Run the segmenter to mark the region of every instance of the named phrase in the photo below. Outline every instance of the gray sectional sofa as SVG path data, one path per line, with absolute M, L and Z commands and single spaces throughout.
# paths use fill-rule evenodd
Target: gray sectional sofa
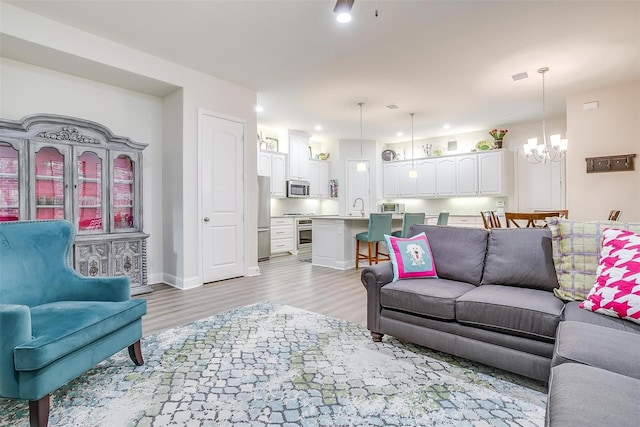
M 552 293 L 558 285 L 552 254 L 551 233 L 549 229 L 497 229 L 491 230 L 421 225 L 413 225 L 409 236 L 425 232 L 431 247 L 438 278 L 401 280 L 394 282 L 391 262 L 363 268 L 361 279 L 367 290 L 367 325 L 375 341 L 381 340 L 384 334 L 549 383 L 547 425 L 562 426 L 640 425 L 640 410 L 633 392 L 640 392 L 640 324 L 585 311 L 575 302 L 566 304 Z M 600 396 L 607 387 L 612 391 Z M 600 405 L 608 405 L 606 412 Z

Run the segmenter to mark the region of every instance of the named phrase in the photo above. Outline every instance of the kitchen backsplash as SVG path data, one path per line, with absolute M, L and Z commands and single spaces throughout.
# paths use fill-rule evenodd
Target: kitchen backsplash
M 338 200 L 306 199 L 281 198 L 271 198 L 271 216 L 277 216 L 288 213 L 335 215 L 338 214 Z

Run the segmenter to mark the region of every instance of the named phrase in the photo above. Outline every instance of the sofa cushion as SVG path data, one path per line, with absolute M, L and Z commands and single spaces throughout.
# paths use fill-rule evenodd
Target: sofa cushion
M 559 286 L 552 257 L 551 233 L 548 229 L 540 228 L 509 228 L 507 229 L 492 229 L 488 239 L 488 245 L 484 271 L 482 279 L 482 285 L 504 285 L 546 290 L 551 291 Z
M 475 286 L 467 283 L 435 278 L 437 279 L 415 279 L 398 281 L 384 286 L 380 291 L 380 299 L 382 307 L 445 320 L 455 320 L 455 302 L 458 297 L 475 288 Z
M 559 284 L 559 288 L 553 291 L 557 296 L 566 301 L 579 301 L 584 300 L 595 282 L 599 256 L 602 230 L 607 227 L 613 227 L 630 230 L 636 232 L 640 232 L 640 223 L 626 223 L 611 221 L 601 221 L 581 222 L 553 217 L 549 219 L 548 226 L 552 233 L 553 257 Z
M 640 379 L 640 364 L 636 357 L 629 357 L 629 355 L 640 355 L 640 335 L 634 333 L 615 330 L 601 326 L 579 322 L 564 321 L 560 323 L 557 333 L 552 364 L 554 366 L 564 363 L 571 362 L 579 363 L 604 369 L 624 375 Z
M 460 323 L 501 332 L 508 334 L 542 340 L 553 340 L 562 314 L 563 303 L 550 292 L 532 289 L 498 285 L 484 285 L 476 288 L 459 297 L 456 302 L 456 318 Z
M 581 303 L 579 307 L 595 312 L 632 321 L 640 325 L 640 235 L 627 230 L 623 230 L 612 228 L 608 228 L 603 231 L 602 244 L 602 249 L 596 276 L 596 283 L 589 293 L 586 300 Z
M 133 299 L 128 301 L 118 302 L 71 301 L 64 301 L 45 304 L 31 308 L 32 335 L 33 339 L 15 347 L 14 352 L 14 359 L 15 369 L 19 371 L 37 370 L 70 353 L 96 340 L 105 336 L 142 317 L 146 312 L 146 300 Z
M 546 418 L 546 427 L 565 427 L 569 426 L 592 427 L 612 426 L 621 427 L 636 427 L 640 421 L 640 406 L 637 401 L 637 396 L 640 389 L 640 380 L 635 379 L 605 370 L 575 363 L 566 363 L 552 368 L 549 383 L 549 389 Z
M 579 308 L 580 302 L 570 302 L 565 305 L 562 318 L 563 321 L 574 321 L 592 324 L 602 326 L 613 329 L 630 332 L 634 332 L 640 335 L 640 325 L 630 321 L 606 316 Z
M 419 224 L 415 224 L 410 227 L 409 236 L 414 236 L 424 231 L 430 244 L 438 276 L 443 279 L 447 279 L 479 285 L 481 280 L 487 244 L 488 231 L 481 229 L 438 226 Z
M 394 272 L 393 282 L 401 279 L 424 278 L 432 277 L 437 279 L 436 269 L 430 247 L 429 243 L 424 232 L 410 238 L 395 237 L 386 234 L 384 235 Z

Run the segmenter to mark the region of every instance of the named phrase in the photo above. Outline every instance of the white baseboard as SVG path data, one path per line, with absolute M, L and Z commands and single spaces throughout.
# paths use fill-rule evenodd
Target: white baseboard
M 190 289 L 202 286 L 202 282 L 198 276 L 194 277 L 183 279 L 167 273 L 163 273 L 163 282 L 169 285 L 182 290 Z
M 259 266 L 253 266 L 248 268 L 246 276 L 249 277 L 253 276 L 257 276 L 261 274 Z

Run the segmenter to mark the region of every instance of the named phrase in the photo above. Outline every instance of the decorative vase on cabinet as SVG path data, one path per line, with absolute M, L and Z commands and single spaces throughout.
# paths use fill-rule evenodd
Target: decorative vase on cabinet
M 147 282 L 146 240 L 149 236 L 142 231 L 142 150 L 147 146 L 124 137 L 114 136 L 110 130 L 101 124 L 77 118 L 45 114 L 29 115 L 18 121 L 0 119 L 0 221 L 27 220 L 66 219 L 75 224 L 77 232 L 72 255 L 73 267 L 84 276 L 127 275 L 130 279 L 132 295 L 152 291 Z

